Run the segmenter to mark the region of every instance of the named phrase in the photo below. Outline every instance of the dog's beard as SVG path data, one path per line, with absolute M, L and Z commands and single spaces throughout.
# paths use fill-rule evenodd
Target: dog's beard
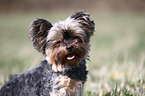
M 78 65 L 81 60 L 86 58 L 88 51 L 88 46 L 89 48 L 88 44 L 83 44 L 84 43 L 80 44 L 75 44 L 73 45 L 74 49 L 73 51 L 69 52 L 66 50 L 66 46 L 60 46 L 56 48 L 51 48 L 53 49 L 49 48 L 47 51 L 47 58 L 46 58 L 51 65 L 52 63 L 52 69 L 55 71 L 62 71 L 67 68 L 72 67 L 74 67 Z

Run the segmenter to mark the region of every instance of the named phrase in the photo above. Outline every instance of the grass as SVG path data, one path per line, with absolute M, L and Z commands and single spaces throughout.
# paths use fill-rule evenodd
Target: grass
M 145 95 L 145 36 L 145 14 L 119 14 L 115 13 L 107 14 L 92 13 L 91 16 L 95 20 L 96 26 L 96 31 L 94 36 L 92 37 L 91 42 L 90 61 L 87 62 L 88 69 L 89 71 L 88 80 L 85 86 L 84 96 L 141 96 Z M 28 29 L 30 22 L 39 17 L 45 18 L 49 20 L 54 23 L 67 17 L 69 13 L 67 13 L 64 15 L 60 14 L 60 16 L 53 14 L 48 13 L 40 14 L 34 13 L 36 14 L 26 13 L 19 13 L 15 14 L 6 14 L 0 15 L 0 56 L 0 88 L 4 83 L 12 74 L 17 74 L 31 69 L 38 65 L 40 61 L 44 59 L 44 57 L 34 49 L 31 42 L 28 37 Z

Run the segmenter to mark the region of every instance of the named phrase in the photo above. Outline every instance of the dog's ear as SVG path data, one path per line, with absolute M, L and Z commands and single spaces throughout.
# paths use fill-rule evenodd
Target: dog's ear
M 75 13 L 70 17 L 73 18 L 76 20 L 78 20 L 78 22 L 83 26 L 81 26 L 86 33 L 88 37 L 92 36 L 94 32 L 95 27 L 95 23 L 94 22 L 90 17 L 89 13 L 85 11 L 81 10 L 82 11 L 79 11 Z
M 33 21 L 30 26 L 29 34 L 30 40 L 32 40 L 34 48 L 38 50 L 38 51 L 43 53 L 44 54 L 45 54 L 46 40 L 48 34 L 50 29 L 52 26 L 52 24 L 48 21 L 44 19 L 37 19 Z

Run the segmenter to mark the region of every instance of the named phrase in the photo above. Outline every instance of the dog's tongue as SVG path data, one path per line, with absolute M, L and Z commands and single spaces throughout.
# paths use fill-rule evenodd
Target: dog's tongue
M 75 58 L 75 54 L 69 54 L 71 55 L 67 55 L 67 60 L 71 60 Z

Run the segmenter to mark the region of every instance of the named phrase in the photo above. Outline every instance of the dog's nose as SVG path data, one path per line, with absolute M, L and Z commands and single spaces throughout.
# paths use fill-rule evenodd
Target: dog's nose
M 74 47 L 72 46 L 68 46 L 67 45 L 66 50 L 69 52 L 73 51 Z

